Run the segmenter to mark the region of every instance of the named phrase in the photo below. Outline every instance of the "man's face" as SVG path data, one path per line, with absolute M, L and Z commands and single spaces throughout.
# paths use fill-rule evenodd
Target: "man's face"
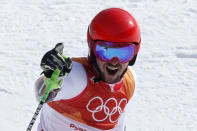
M 101 76 L 105 82 L 108 82 L 106 83 L 112 84 L 118 82 L 121 78 L 121 76 L 123 72 L 128 66 L 129 62 L 125 63 L 120 63 L 118 59 L 113 59 L 109 62 L 105 62 L 100 60 L 97 58 L 96 57 L 96 61 L 99 68 L 101 72 Z

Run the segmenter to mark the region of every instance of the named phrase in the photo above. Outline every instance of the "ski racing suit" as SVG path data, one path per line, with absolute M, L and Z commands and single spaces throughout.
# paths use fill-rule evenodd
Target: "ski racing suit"
M 87 58 L 73 58 L 73 66 L 71 71 L 67 77 L 65 77 L 61 89 L 53 100 L 44 104 L 42 110 L 40 118 L 40 122 L 37 129 L 39 131 L 99 131 L 103 130 L 110 131 L 125 131 L 125 115 L 129 108 L 128 104 L 133 94 L 135 87 L 134 73 L 128 68 L 122 79 L 118 82 L 114 84 L 108 84 L 102 81 L 94 82 L 94 78 L 95 76 L 91 69 Z

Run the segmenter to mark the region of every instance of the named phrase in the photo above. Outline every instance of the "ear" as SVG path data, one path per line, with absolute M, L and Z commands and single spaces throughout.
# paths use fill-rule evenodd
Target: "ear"
M 129 62 L 129 66 L 133 66 L 135 63 L 137 56 L 137 54 L 136 54 L 133 59 Z

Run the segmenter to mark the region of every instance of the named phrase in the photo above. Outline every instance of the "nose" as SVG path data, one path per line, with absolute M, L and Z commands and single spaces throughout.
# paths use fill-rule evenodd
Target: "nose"
M 112 65 L 118 65 L 116 64 L 120 63 L 119 59 L 115 57 L 116 58 L 112 58 L 110 62 Z

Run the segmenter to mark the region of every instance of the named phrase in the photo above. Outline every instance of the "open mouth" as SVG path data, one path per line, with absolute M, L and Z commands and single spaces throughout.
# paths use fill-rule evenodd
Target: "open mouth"
M 106 68 L 108 73 L 111 75 L 115 75 L 118 71 L 119 68 L 117 67 L 107 66 Z

